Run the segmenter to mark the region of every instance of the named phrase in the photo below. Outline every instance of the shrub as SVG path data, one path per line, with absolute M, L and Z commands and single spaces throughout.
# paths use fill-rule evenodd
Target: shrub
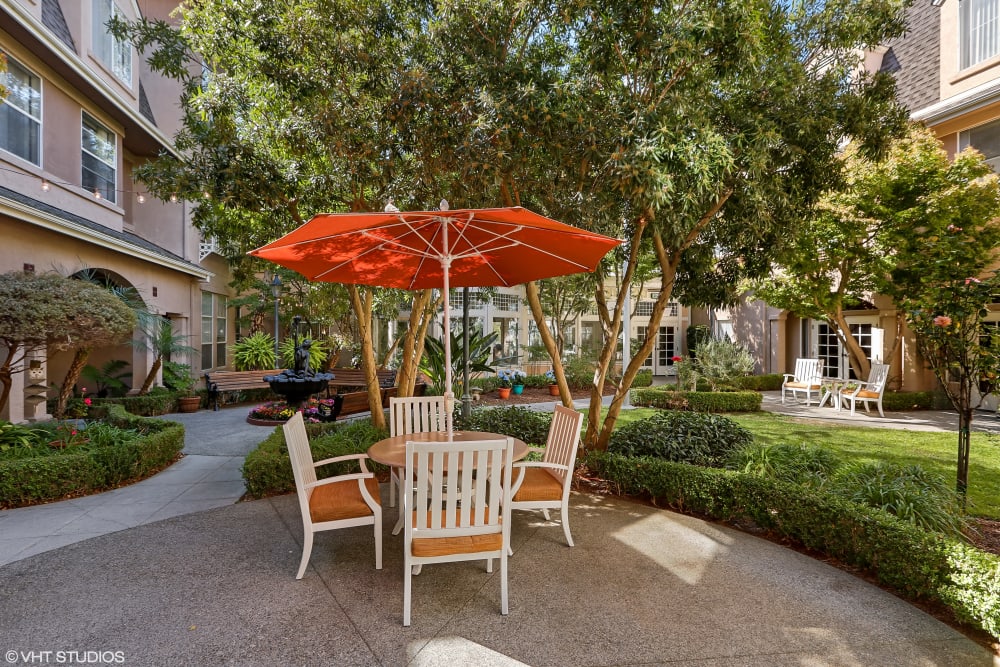
M 754 391 L 720 392 L 701 392 L 675 391 L 669 385 L 631 390 L 631 401 L 633 405 L 666 409 L 685 409 L 701 412 L 754 412 L 760 410 L 762 395 Z
M 733 450 L 753 443 L 753 436 L 748 430 L 726 417 L 702 413 L 675 411 L 663 411 L 649 418 L 626 424 L 612 433 L 608 450 L 613 453 L 629 456 L 650 456 L 677 462 L 683 462 L 709 466 L 721 466 Z
M 184 429 L 182 425 L 165 421 L 144 419 L 127 413 L 119 406 L 110 405 L 105 408 L 107 426 L 91 421 L 86 430 L 93 429 L 93 438 L 87 433 L 88 444 L 60 450 L 43 447 L 44 455 L 0 461 L 0 507 L 16 507 L 74 495 L 91 493 L 145 477 L 176 460 L 184 444 Z M 109 426 L 125 431 L 125 438 L 116 438 Z
M 636 375 L 632 383 L 631 387 L 648 387 L 652 385 L 653 377 L 652 369 L 641 369 Z
M 821 487 L 840 464 L 838 457 L 831 451 L 822 447 L 800 444 L 780 444 L 770 445 L 754 442 L 733 452 L 726 463 L 727 468 L 756 476 L 811 486 Z
M 567 383 L 570 389 L 587 389 L 593 385 L 596 366 L 592 360 L 583 356 L 573 356 L 566 360 L 563 368 Z
M 780 390 L 784 378 L 782 374 L 766 374 L 762 375 L 754 375 L 737 378 L 733 381 L 733 385 L 737 388 L 742 390 L 765 391 L 775 391 Z
M 149 394 L 140 396 L 128 396 L 120 398 L 93 399 L 91 409 L 111 405 L 120 405 L 129 413 L 141 416 L 157 416 L 166 414 L 172 411 L 176 403 L 177 395 L 162 388 L 153 391 Z
M 972 624 L 1000 639 L 1000 558 L 937 533 L 930 533 L 880 510 L 860 506 L 845 499 L 800 486 L 730 471 L 699 467 L 650 458 L 637 459 L 604 452 L 590 452 L 584 462 L 605 479 L 616 483 L 624 493 L 649 495 L 665 505 L 723 521 L 748 520 L 798 544 L 822 552 L 875 576 L 879 582 L 910 598 L 939 601 L 949 606 L 959 620 Z
M 885 410 L 896 411 L 941 409 L 943 407 L 950 408 L 950 404 L 945 406 L 940 406 L 935 392 L 928 391 L 916 392 L 904 392 L 886 391 L 883 395 L 882 405 Z
M 474 409 L 469 419 L 456 416 L 454 426 L 455 430 L 466 430 L 498 433 L 514 437 L 530 445 L 544 445 L 551 420 L 551 413 L 536 412 L 523 407 L 513 406 L 509 407 L 483 408 Z
M 713 392 L 723 385 L 732 385 L 739 379 L 749 375 L 753 372 L 754 364 L 753 358 L 743 346 L 726 339 L 708 341 L 699 344 L 695 350 L 697 374 L 711 385 Z
M 270 334 L 259 331 L 251 335 L 243 337 L 232 345 L 233 362 L 237 371 L 256 370 L 266 370 L 276 368 L 275 345 L 274 339 Z
M 903 466 L 883 461 L 851 464 L 843 469 L 831 480 L 830 491 L 856 503 L 881 509 L 923 529 L 945 533 L 960 537 L 965 526 L 961 514 L 959 499 L 948 483 L 940 476 L 929 472 L 917 465 Z
M 295 491 L 294 478 L 282 428 L 278 427 L 246 457 L 242 470 L 248 495 L 256 498 Z M 387 432 L 373 427 L 369 418 L 346 423 L 306 424 L 314 461 L 342 455 L 365 452 L 375 442 L 388 436 Z M 351 461 L 321 467 L 316 472 L 321 477 L 358 471 L 357 463 Z M 371 472 L 378 470 L 382 466 L 370 460 L 365 463 Z

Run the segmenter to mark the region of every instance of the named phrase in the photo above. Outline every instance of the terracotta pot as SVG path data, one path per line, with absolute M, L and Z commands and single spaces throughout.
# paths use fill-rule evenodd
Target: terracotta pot
M 548 386 L 549 394 L 552 396 L 559 396 L 560 394 L 559 388 L 558 384 L 552 384 Z
M 178 398 L 178 411 L 182 413 L 192 413 L 198 411 L 201 399 L 197 396 L 189 396 L 187 397 L 182 397 Z
M 504 399 L 509 399 L 511 392 L 511 388 L 507 387 L 502 387 L 497 389 L 499 398 Z

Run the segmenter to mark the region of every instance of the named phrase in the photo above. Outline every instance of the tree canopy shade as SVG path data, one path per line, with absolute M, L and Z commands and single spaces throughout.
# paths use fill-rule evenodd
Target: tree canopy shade
M 49 273 L 8 272 L 0 275 L 0 343 L 5 354 L 0 367 L 0 408 L 8 401 L 15 366 L 19 365 L 26 353 L 49 348 L 58 350 L 79 349 L 121 343 L 128 337 L 135 325 L 135 315 L 118 297 L 102 286 Z M 81 370 L 86 361 L 85 355 L 80 366 Z
M 628 240 L 616 258 L 624 287 L 637 282 L 636 268 L 643 253 L 654 253 L 662 278 L 649 326 L 656 328 L 672 295 L 689 304 L 727 301 L 741 278 L 763 274 L 784 233 L 842 176 L 836 157 L 841 140 L 851 138 L 867 153 L 879 153 L 906 116 L 894 101 L 891 76 L 858 74 L 859 50 L 885 42 L 902 32 L 903 0 L 772 2 L 761 0 L 663 3 L 628 0 L 448 0 L 438 3 L 307 0 L 284 2 L 205 0 L 179 7 L 179 32 L 153 23 L 130 27 L 133 44 L 162 43 L 153 65 L 173 74 L 189 71 L 165 56 L 182 54 L 206 65 L 209 76 L 189 78 L 183 101 L 184 119 L 176 144 L 186 159 L 163 158 L 138 169 L 139 177 L 162 199 L 174 194 L 200 202 L 194 222 L 232 257 L 270 241 L 316 212 L 377 209 L 391 196 L 400 209 L 433 209 L 441 198 L 460 208 L 521 205 L 558 220 Z M 600 392 L 620 335 L 624 289 L 612 303 L 596 288 L 605 339 L 590 409 L 587 446 L 605 447 L 627 389 L 655 340 L 650 336 L 627 367 L 603 424 Z M 535 284 L 528 284 L 529 303 L 561 384 L 566 385 Z M 353 287 L 349 293 L 363 333 L 371 311 L 370 297 Z M 366 368 L 375 357 L 363 350 Z

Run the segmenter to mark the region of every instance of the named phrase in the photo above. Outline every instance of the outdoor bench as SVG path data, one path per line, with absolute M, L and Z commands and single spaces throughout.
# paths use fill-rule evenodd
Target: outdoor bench
M 219 397 L 222 392 L 262 389 L 269 389 L 270 385 L 262 378 L 278 374 L 282 371 L 276 369 L 270 370 L 232 371 L 211 371 L 204 374 L 209 403 L 213 406 L 213 410 L 219 411 Z

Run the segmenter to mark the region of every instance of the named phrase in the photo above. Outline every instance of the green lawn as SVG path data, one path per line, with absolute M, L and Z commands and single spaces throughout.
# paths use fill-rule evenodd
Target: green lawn
M 815 424 L 776 414 L 762 412 L 751 414 L 727 415 L 754 433 L 758 440 L 767 443 L 804 443 L 827 447 L 836 452 L 843 461 L 868 461 L 883 460 L 905 465 L 916 464 L 940 474 L 950 481 L 956 478 L 957 432 L 925 432 Z M 1000 520 L 1000 435 L 972 432 L 969 473 L 969 514 Z M 623 411 L 617 426 L 652 415 L 656 410 L 643 408 Z

